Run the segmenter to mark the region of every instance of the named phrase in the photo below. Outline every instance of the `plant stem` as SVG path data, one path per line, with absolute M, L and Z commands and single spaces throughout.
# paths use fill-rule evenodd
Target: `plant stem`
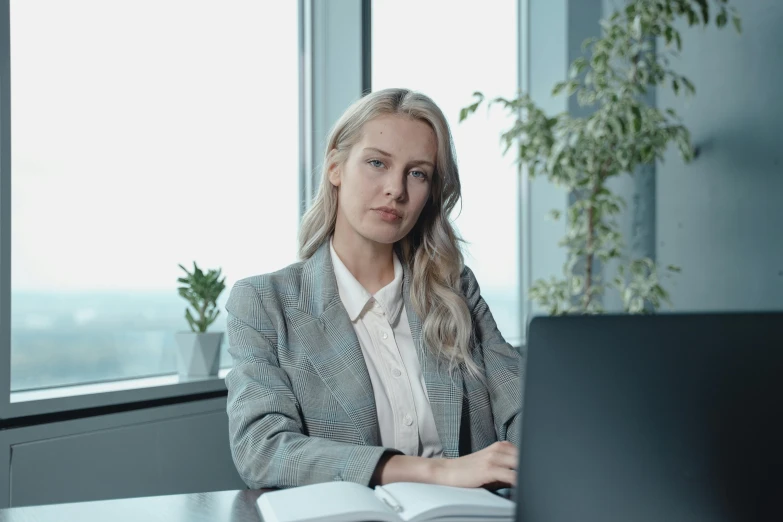
M 592 188 L 589 200 L 590 204 L 588 210 L 588 225 L 586 245 L 585 283 L 584 290 L 584 301 L 583 308 L 586 312 L 592 300 L 593 272 L 594 255 L 593 248 L 596 222 L 595 215 L 595 208 L 597 195 L 601 190 L 611 164 L 611 160 L 607 159 L 604 163 Z
M 595 232 L 595 225 L 594 221 L 595 215 L 594 211 L 595 203 L 595 198 L 600 188 L 600 181 L 593 186 L 590 198 L 590 205 L 588 209 L 588 224 L 586 250 L 587 254 L 585 269 L 584 306 L 585 312 L 592 299 L 592 285 L 593 265 L 594 255 L 592 250 Z
M 586 312 L 592 300 L 593 272 L 594 255 L 593 250 L 593 246 L 595 235 L 595 200 L 598 193 L 601 189 L 610 164 L 608 159 L 600 171 L 597 180 L 593 186 L 590 197 L 590 205 L 588 209 L 588 225 L 586 245 L 586 250 L 587 254 L 585 266 L 585 278 L 583 307 Z M 641 51 L 632 57 L 632 69 L 631 82 L 635 83 L 637 80 L 639 65 L 642 55 Z
M 199 308 L 199 327 L 203 333 L 206 329 L 206 319 L 205 312 L 208 305 L 208 302 L 202 302 Z

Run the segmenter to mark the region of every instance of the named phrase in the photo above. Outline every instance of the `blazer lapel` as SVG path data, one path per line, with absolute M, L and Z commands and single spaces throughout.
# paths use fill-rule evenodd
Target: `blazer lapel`
M 462 400 L 463 378 L 459 367 L 449 374 L 448 364 L 441 360 L 430 350 L 424 344 L 422 337 L 422 329 L 421 320 L 415 312 L 410 297 L 410 284 L 411 276 L 409 268 L 403 262 L 403 297 L 411 331 L 425 383 L 430 404 L 445 457 L 452 458 L 459 457 L 460 424 L 462 415 Z
M 340 299 L 330 255 L 329 241 L 325 241 L 315 254 L 304 263 L 299 301 L 296 307 L 286 307 L 286 314 L 312 366 L 351 419 L 360 433 L 365 445 L 381 446 L 375 401 L 372 385 L 359 342 L 349 317 Z

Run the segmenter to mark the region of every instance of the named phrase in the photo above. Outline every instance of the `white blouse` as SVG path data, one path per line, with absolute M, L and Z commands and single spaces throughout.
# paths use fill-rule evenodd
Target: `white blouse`
M 336 253 L 330 241 L 330 250 L 340 298 L 350 318 L 359 341 L 366 362 L 374 393 L 382 445 L 412 456 L 435 457 L 442 456 L 442 449 L 408 321 L 402 294 L 402 265 L 394 254 L 394 280 L 374 295 L 369 294 L 350 272 Z

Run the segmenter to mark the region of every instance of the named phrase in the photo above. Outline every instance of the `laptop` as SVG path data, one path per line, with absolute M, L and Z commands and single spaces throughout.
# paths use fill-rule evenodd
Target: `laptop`
M 530 323 L 524 386 L 524 411 L 516 499 L 518 522 L 783 522 L 783 313 L 728 313 L 724 314 L 686 314 L 537 317 Z

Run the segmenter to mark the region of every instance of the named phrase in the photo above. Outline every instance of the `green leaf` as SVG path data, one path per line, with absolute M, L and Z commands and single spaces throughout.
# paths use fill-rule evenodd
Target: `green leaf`
M 185 317 L 193 332 L 204 332 L 217 315 L 217 311 L 209 309 L 216 306 L 216 302 L 225 287 L 225 277 L 221 278 L 222 268 L 212 269 L 205 271 L 198 267 L 195 260 L 193 264 L 194 269 L 192 275 L 190 272 L 187 278 L 178 278 L 178 282 L 185 285 L 177 289 L 179 295 L 185 299 L 192 307 L 196 315 L 192 313 L 190 308 L 186 309 Z M 187 271 L 180 265 L 183 270 Z
M 621 137 L 624 135 L 623 124 L 622 120 L 618 117 L 615 117 L 608 120 L 609 125 L 616 137 Z
M 589 47 L 595 43 L 598 39 L 599 38 L 593 37 L 584 40 L 582 44 L 581 49 L 583 53 L 586 52 Z
M 718 15 L 716 18 L 716 23 L 717 27 L 721 28 L 725 26 L 727 24 L 728 20 L 727 11 L 726 13 L 725 7 Z
M 673 36 L 674 30 L 671 26 L 667 26 L 664 32 L 664 36 L 666 45 L 669 46 L 672 42 L 674 37 Z
M 554 220 L 559 220 L 562 214 L 561 210 L 554 209 L 549 212 L 549 216 Z
M 587 65 L 587 61 L 583 56 L 574 60 L 571 66 L 569 73 L 569 78 L 576 78 L 582 71 Z
M 689 94 L 695 94 L 695 87 L 692 83 L 691 81 L 684 77 L 681 77 L 681 80 Z
M 737 32 L 740 33 L 742 32 L 742 28 L 741 19 L 739 16 L 734 16 L 733 19 L 733 23 L 735 27 Z
M 186 309 L 186 318 L 190 327 L 192 331 L 196 332 L 198 331 L 195 320 L 189 309 Z
M 632 288 L 629 286 L 627 287 L 626 287 L 623 293 L 623 299 L 627 306 L 633 297 L 633 292 Z
M 478 108 L 484 100 L 484 96 L 482 92 L 477 91 L 473 93 L 474 98 L 477 98 L 477 101 L 470 105 L 460 110 L 459 121 L 460 122 L 464 121 L 471 114 L 477 111 Z
M 641 15 L 636 15 L 634 18 L 631 31 L 633 38 L 640 40 L 642 37 L 642 22 Z
M 462 122 L 468 118 L 468 116 L 476 111 L 478 107 L 478 104 L 473 104 L 473 105 L 463 108 L 460 111 L 459 118 L 459 122 Z
M 709 20 L 709 6 L 707 0 L 696 0 L 696 1 L 699 5 L 701 9 L 703 21 L 705 25 L 708 24 Z
M 642 125 L 642 117 L 640 108 L 634 104 L 631 109 L 633 116 L 633 128 L 635 132 L 640 132 Z
M 679 83 L 677 79 L 673 79 L 672 82 L 672 88 L 676 96 L 679 92 Z

